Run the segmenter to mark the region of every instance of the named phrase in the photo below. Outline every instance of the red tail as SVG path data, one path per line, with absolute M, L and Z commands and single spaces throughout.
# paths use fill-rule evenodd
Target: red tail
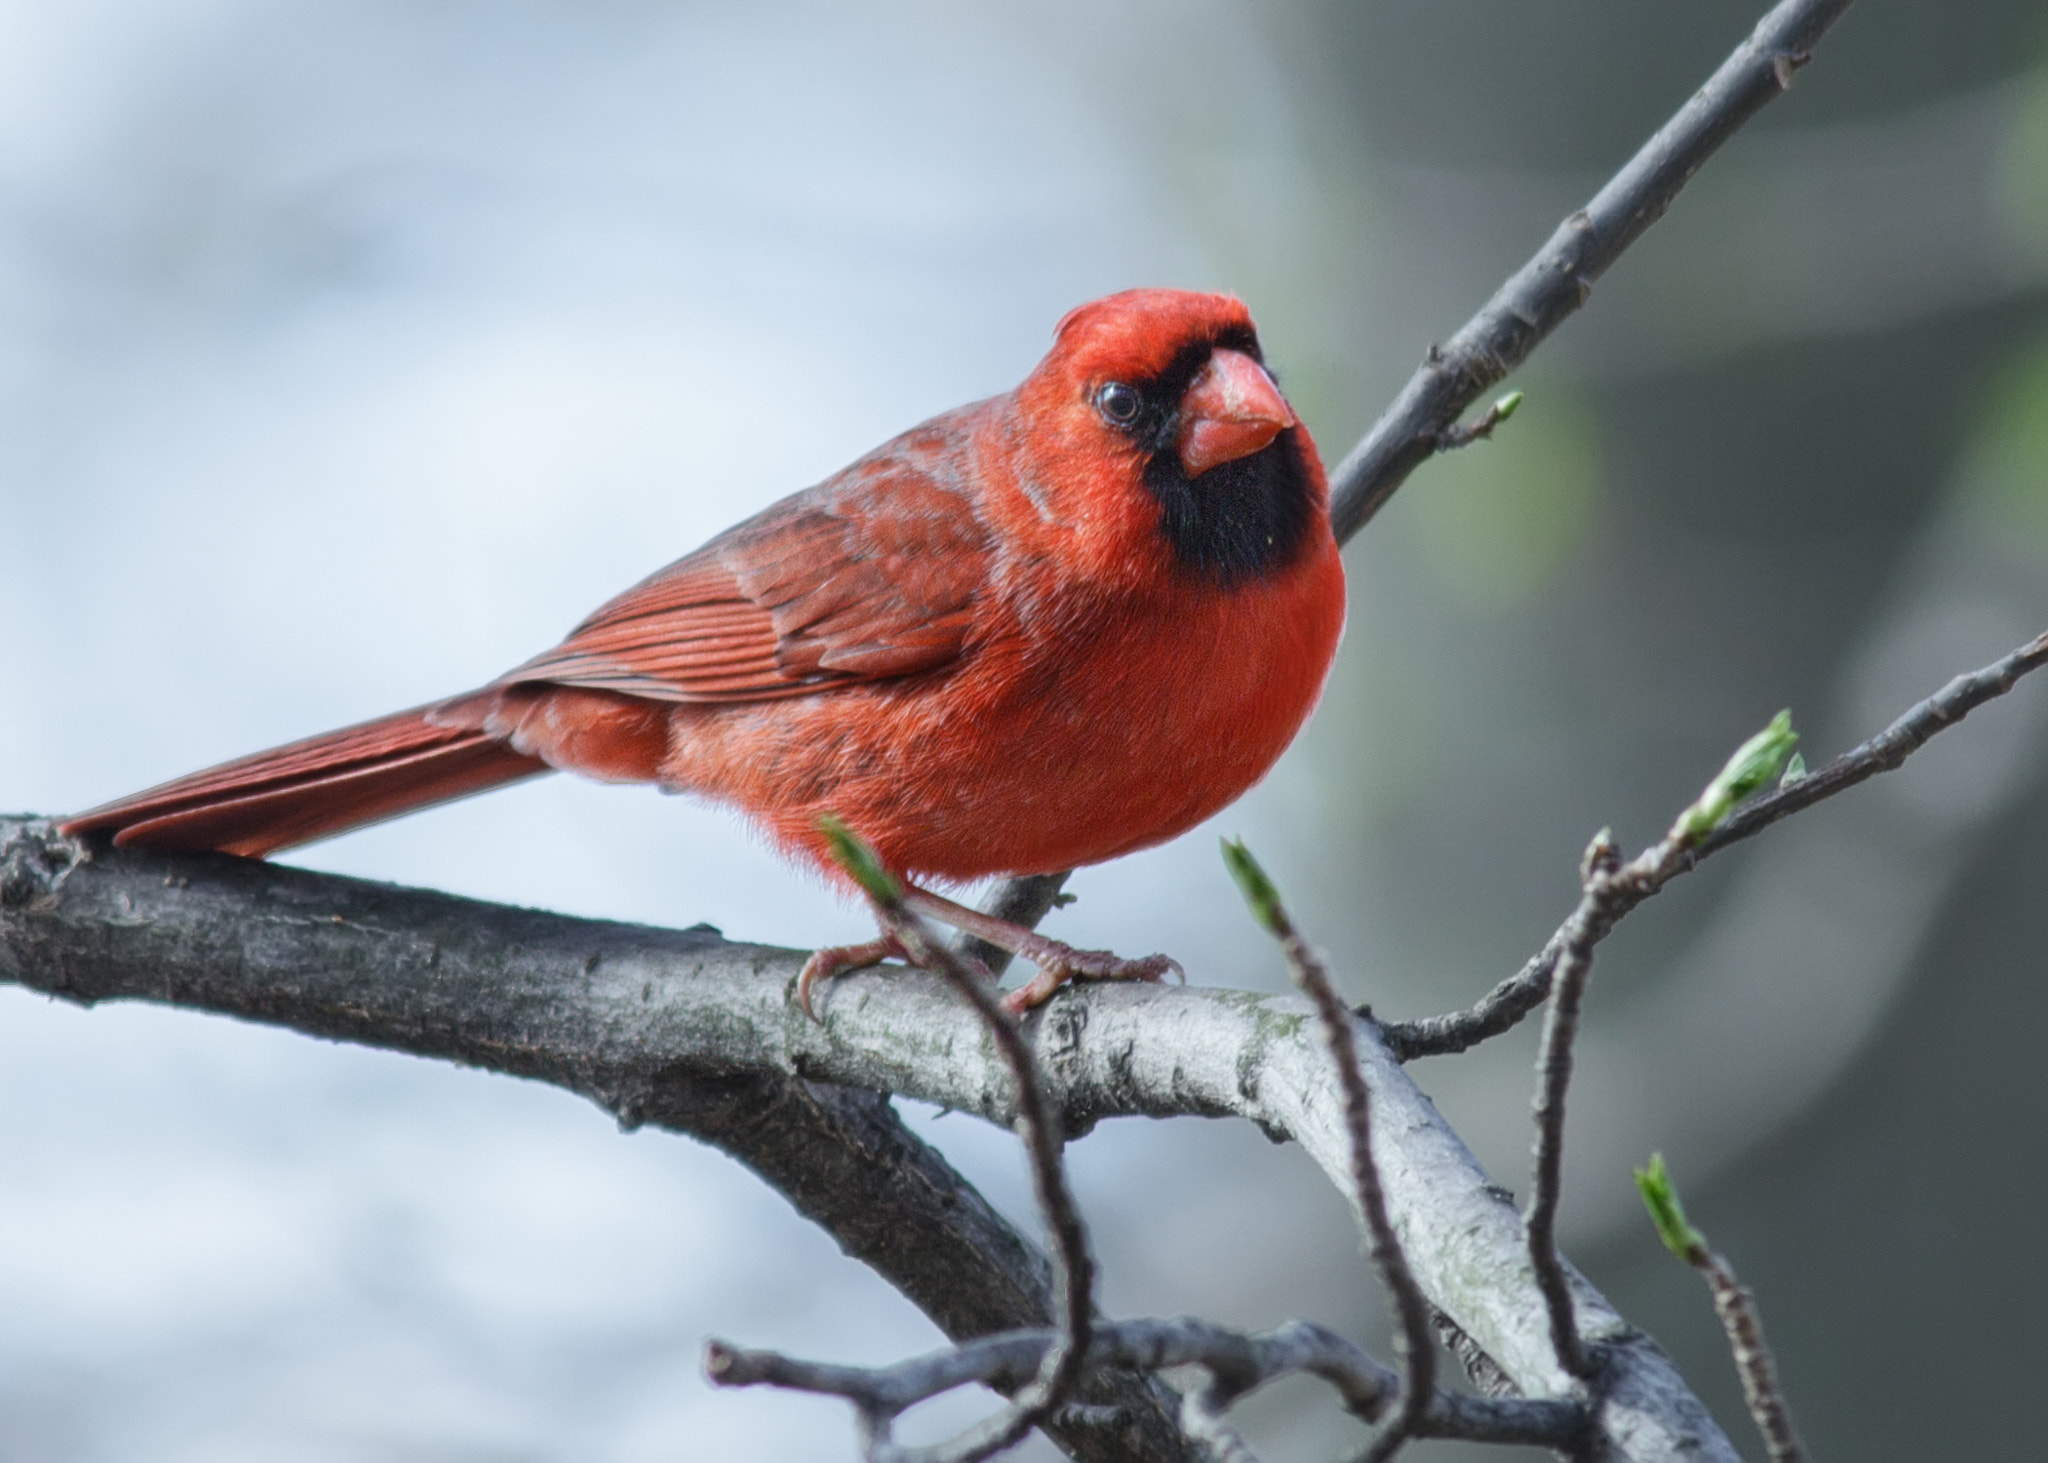
M 213 850 L 258 857 L 550 770 L 545 762 L 521 754 L 480 730 L 435 724 L 428 715 L 449 703 L 437 703 L 315 737 L 198 772 L 75 816 L 60 826 L 67 835 L 113 832 L 114 843 L 166 851 Z

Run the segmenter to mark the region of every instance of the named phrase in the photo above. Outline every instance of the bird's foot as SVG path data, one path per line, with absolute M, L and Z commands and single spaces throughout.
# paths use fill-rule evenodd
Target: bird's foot
M 905 890 L 905 905 L 915 912 L 943 922 L 1038 966 L 1038 976 L 1005 996 L 1004 1005 L 1015 1015 L 1040 1005 L 1069 980 L 1141 980 L 1158 982 L 1170 974 L 1183 981 L 1185 974 L 1178 962 L 1162 954 L 1128 960 L 1108 951 L 1079 949 L 1049 938 L 1019 924 L 962 905 L 914 885 Z
M 1069 981 L 1137 980 L 1158 982 L 1170 975 L 1183 982 L 1186 975 L 1178 962 L 1162 954 L 1127 960 L 1110 951 L 1080 949 L 1049 938 L 1022 925 L 973 910 L 913 885 L 905 890 L 905 905 L 915 912 L 950 925 L 1032 963 L 1038 972 L 1033 979 L 1004 996 L 1004 1005 L 1014 1016 L 1040 1006 Z M 797 1003 L 806 1016 L 816 1019 L 811 994 L 819 982 L 893 958 L 915 965 L 923 964 L 896 935 L 886 931 L 876 939 L 861 944 L 817 949 L 799 972 L 795 993 Z M 989 979 L 988 969 L 970 957 L 960 957 L 976 974 Z
M 812 988 L 820 981 L 872 966 L 890 958 L 910 959 L 908 952 L 893 934 L 885 933 L 877 939 L 856 945 L 820 948 L 811 954 L 798 975 L 795 993 L 796 1002 L 806 1017 L 817 1020 L 812 1004 Z
M 1035 935 L 1028 948 L 1021 948 L 1015 952 L 1038 967 L 1038 974 L 1030 981 L 1005 995 L 1004 1006 L 1013 1014 L 1020 1014 L 1045 1002 L 1068 980 L 1136 980 L 1160 982 L 1170 974 L 1181 982 L 1186 974 L 1178 962 L 1162 953 L 1136 959 L 1120 958 L 1110 951 L 1082 950 Z
M 891 957 L 915 966 L 926 965 L 892 933 L 885 933 L 877 939 L 857 945 L 823 948 L 813 952 L 799 973 L 795 994 L 797 1003 L 807 1017 L 817 1020 L 811 999 L 813 989 L 818 982 L 873 966 Z M 982 980 L 994 982 L 987 967 L 971 956 L 956 955 L 956 959 Z

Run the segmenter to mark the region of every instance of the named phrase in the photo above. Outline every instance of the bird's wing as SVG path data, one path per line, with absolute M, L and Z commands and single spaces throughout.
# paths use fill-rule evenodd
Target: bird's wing
M 848 682 L 905 676 L 942 667 L 961 655 L 977 598 L 985 591 L 992 555 L 992 540 L 965 492 L 920 467 L 878 455 L 831 482 L 773 505 L 601 607 L 557 647 L 500 678 L 499 684 L 544 682 L 607 689 L 671 703 L 753 701 L 793 696 Z

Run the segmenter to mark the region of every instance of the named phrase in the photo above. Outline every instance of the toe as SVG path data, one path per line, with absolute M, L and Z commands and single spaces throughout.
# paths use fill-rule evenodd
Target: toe
M 889 957 L 904 955 L 901 946 L 894 938 L 886 937 L 860 945 L 820 948 L 808 958 L 798 975 L 794 994 L 797 1004 L 805 1016 L 815 1021 L 819 1019 L 813 1009 L 812 992 L 817 983 L 855 970 L 872 966 Z
M 1014 1016 L 1019 1016 L 1043 1004 L 1052 997 L 1069 978 L 1067 972 L 1055 969 L 1040 969 L 1031 981 L 1007 993 L 1003 999 L 1003 1006 Z

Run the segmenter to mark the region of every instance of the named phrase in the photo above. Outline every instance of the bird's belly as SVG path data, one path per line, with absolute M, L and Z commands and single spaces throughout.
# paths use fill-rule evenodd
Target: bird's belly
M 984 655 L 946 676 L 845 688 L 820 696 L 726 708 L 677 708 L 665 781 L 736 805 L 791 853 L 819 861 L 818 816 L 830 812 L 861 832 L 894 868 L 929 878 L 965 881 L 995 874 L 1043 872 L 1096 862 L 1168 839 L 1222 809 L 1262 777 L 1290 741 L 1317 699 L 1341 626 L 1342 594 L 1305 608 L 1291 596 L 1238 597 L 1184 614 L 1125 617 L 1100 634 Z

